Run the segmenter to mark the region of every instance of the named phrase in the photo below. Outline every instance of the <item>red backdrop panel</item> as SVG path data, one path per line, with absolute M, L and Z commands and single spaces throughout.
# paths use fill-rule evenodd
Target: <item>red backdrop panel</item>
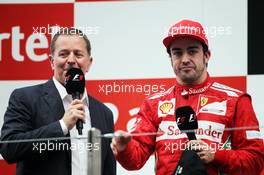
M 34 44 L 33 53 L 36 55 L 48 55 L 51 36 L 51 26 L 73 26 L 73 18 L 74 9 L 73 4 L 68 3 L 66 4 L 4 4 L 0 5 L 0 44 L 0 68 L 1 72 L 0 76 L 0 80 L 19 80 L 48 79 L 52 74 L 48 57 L 38 59 L 43 61 L 31 61 L 38 58 L 30 55 L 30 49 Z M 35 36 L 32 35 L 35 33 L 40 33 L 40 32 L 45 34 L 42 41 Z M 45 41 L 49 41 L 46 47 L 45 45 Z M 41 44 L 43 46 L 36 46 Z
M 88 90 L 88 93 L 100 100 L 100 101 L 113 104 L 117 107 L 118 113 L 118 118 L 114 128 L 119 129 L 126 130 L 127 122 L 133 118 L 133 113 L 132 115 L 130 111 L 140 106 L 142 102 L 146 95 L 154 93 L 160 90 L 167 89 L 174 85 L 175 81 L 175 78 L 163 78 L 159 79 L 142 79 L 120 80 L 99 80 L 87 81 L 86 85 Z M 246 92 L 246 77 L 242 76 L 238 77 L 213 77 L 212 79 L 218 82 Z

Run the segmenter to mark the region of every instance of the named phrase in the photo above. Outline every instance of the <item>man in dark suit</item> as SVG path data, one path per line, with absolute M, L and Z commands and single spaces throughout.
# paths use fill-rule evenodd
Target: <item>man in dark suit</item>
M 72 100 L 71 96 L 67 94 L 64 86 L 65 76 L 66 72 L 72 67 L 81 69 L 84 73 L 88 72 L 92 62 L 90 43 L 86 35 L 79 30 L 72 28 L 62 28 L 53 38 L 51 44 L 51 65 L 54 72 L 54 76 L 50 80 L 43 84 L 14 90 L 10 97 L 9 104 L 4 117 L 4 123 L 1 132 L 1 141 L 44 138 L 65 137 L 69 136 L 74 137 L 79 137 L 75 125 L 78 119 L 82 120 L 84 124 L 83 132 L 86 137 L 87 131 L 92 127 L 96 127 L 103 133 L 114 132 L 113 116 L 112 112 L 103 104 L 87 94 L 86 89 L 79 100 Z M 41 142 L 5 143 L 0 145 L 0 152 L 5 160 L 9 163 L 17 163 L 16 175 L 22 175 L 86 175 L 88 167 L 87 155 L 89 151 L 85 148 L 94 149 L 98 147 L 95 145 L 88 145 L 87 139 L 68 139 L 64 140 L 52 140 Z M 102 150 L 102 175 L 112 175 L 116 174 L 116 163 L 110 148 L 110 140 L 103 139 L 101 148 Z

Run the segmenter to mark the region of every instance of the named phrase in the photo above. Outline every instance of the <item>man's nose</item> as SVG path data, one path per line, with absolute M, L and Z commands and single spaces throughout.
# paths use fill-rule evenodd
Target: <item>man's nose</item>
M 71 65 L 77 64 L 76 63 L 76 58 L 73 52 L 71 52 L 68 57 L 67 63 Z
M 189 54 L 185 52 L 182 57 L 182 62 L 185 63 L 185 64 L 190 62 L 190 55 Z

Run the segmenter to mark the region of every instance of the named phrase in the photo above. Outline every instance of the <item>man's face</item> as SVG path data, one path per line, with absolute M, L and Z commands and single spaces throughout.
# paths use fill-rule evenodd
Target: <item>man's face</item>
M 87 52 L 85 40 L 81 36 L 77 35 L 60 35 L 57 39 L 55 43 L 55 50 L 51 60 L 52 69 L 54 70 L 54 77 L 62 84 L 64 84 L 66 72 L 67 72 L 69 68 L 73 67 L 75 68 L 79 68 L 83 71 L 84 75 L 89 69 L 92 63 L 92 59 L 88 52 Z
M 189 37 L 180 37 L 173 41 L 170 47 L 171 59 L 171 63 L 173 68 L 176 75 L 176 78 L 179 83 L 183 85 L 193 85 L 201 83 L 206 79 L 207 73 L 206 64 L 207 64 L 210 57 L 210 53 L 209 51 L 205 53 L 203 52 L 203 48 L 201 43 L 197 40 Z

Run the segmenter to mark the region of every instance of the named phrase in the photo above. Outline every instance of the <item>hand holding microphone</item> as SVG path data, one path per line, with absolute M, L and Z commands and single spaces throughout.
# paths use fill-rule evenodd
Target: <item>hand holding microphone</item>
M 182 106 L 184 107 L 179 107 L 176 111 L 176 122 L 178 126 L 181 131 L 186 133 L 189 140 L 188 144 L 187 142 L 188 149 L 190 149 L 196 152 L 197 154 L 204 163 L 208 163 L 215 159 L 214 158 L 215 152 L 209 147 L 207 143 L 202 140 L 196 139 L 195 130 L 198 129 L 198 124 L 196 115 L 193 109 L 189 106 Z
M 85 122 L 84 103 L 80 100 L 76 100 L 78 99 L 75 100 L 71 102 L 73 103 L 70 104 L 63 117 L 63 120 L 68 130 L 71 130 L 76 124 L 78 120 L 82 120 L 80 121 Z
M 85 120 L 85 118 L 84 105 L 80 99 L 81 99 L 81 94 L 83 94 L 85 85 L 85 80 L 84 75 L 81 69 L 75 68 L 70 68 L 66 74 L 65 81 L 65 87 L 68 94 L 72 95 L 73 102 L 71 103 L 64 116 L 63 119 L 68 129 L 72 129 L 76 122 L 76 127 L 78 131 L 79 135 L 82 135 L 83 123 Z

